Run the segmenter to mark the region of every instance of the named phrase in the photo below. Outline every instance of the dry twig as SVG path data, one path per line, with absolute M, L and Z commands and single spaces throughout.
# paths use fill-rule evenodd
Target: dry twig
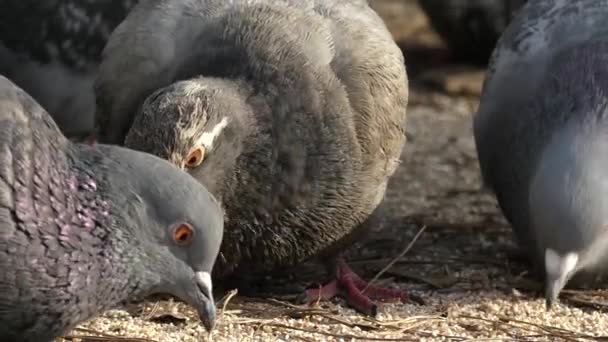
M 411 241 L 401 253 L 390 262 L 381 270 L 368 282 L 366 286 L 361 292 L 364 293 L 371 284 L 376 281 L 400 259 L 410 250 L 426 228 L 425 224 L 421 228 Z

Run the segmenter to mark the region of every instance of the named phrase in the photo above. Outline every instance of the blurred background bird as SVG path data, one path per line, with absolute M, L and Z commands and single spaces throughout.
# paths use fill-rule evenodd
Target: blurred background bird
M 0 5 L 0 73 L 10 79 L 27 92 L 49 112 L 64 134 L 70 138 L 80 140 L 89 136 L 92 131 L 95 105 L 93 90 L 93 81 L 100 59 L 101 52 L 111 32 L 124 18 L 138 0 L 50 0 L 46 1 L 20 0 L 3 0 Z
M 527 0 L 419 0 L 420 6 L 428 16 L 433 27 L 446 42 L 455 61 L 483 65 L 487 63 L 498 39 L 518 9 L 524 4 Z

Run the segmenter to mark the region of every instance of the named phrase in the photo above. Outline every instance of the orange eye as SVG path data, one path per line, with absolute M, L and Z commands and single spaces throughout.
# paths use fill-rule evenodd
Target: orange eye
M 176 244 L 181 245 L 186 245 L 191 243 L 193 239 L 194 235 L 194 231 L 192 227 L 186 223 L 182 223 L 175 227 L 173 231 L 173 239 Z
M 186 160 L 185 167 L 189 168 L 193 168 L 199 166 L 202 162 L 204 158 L 204 148 L 202 147 L 198 147 L 200 148 L 196 148 L 190 152 Z

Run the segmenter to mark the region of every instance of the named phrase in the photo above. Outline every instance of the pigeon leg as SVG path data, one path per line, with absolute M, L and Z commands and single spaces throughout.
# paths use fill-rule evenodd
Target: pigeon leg
M 351 277 L 354 285 L 359 289 L 367 296 L 371 299 L 378 300 L 393 300 L 398 299 L 402 301 L 406 301 L 411 300 L 410 296 L 407 292 L 397 289 L 393 289 L 372 285 L 360 278 L 357 274 L 352 271 L 348 265 L 342 263 L 341 267 L 341 271 L 345 274 L 343 278 L 347 277 Z
M 363 290 L 365 282 L 357 275 L 342 261 L 340 261 L 338 273 L 338 281 L 342 289 L 346 292 L 345 299 L 349 305 L 358 311 L 366 315 L 372 316 L 376 316 L 377 312 L 377 305 L 367 296 L 360 291 Z
M 316 289 L 310 289 L 306 291 L 306 299 L 309 304 L 322 300 L 328 300 L 338 295 L 344 296 L 349 305 L 366 315 L 375 316 L 377 312 L 377 306 L 371 299 L 380 300 L 391 300 L 398 299 L 402 301 L 411 300 L 420 303 L 420 299 L 400 290 L 384 288 L 379 286 L 370 285 L 351 270 L 349 266 L 343 261 L 339 261 L 337 278 L 320 288 Z

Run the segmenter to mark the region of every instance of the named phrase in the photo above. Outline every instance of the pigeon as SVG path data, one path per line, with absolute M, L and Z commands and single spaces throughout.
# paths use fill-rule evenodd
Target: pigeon
M 514 14 L 527 0 L 419 0 L 420 6 L 428 17 L 432 26 L 445 41 L 456 59 L 465 62 L 476 64 L 486 65 L 499 37 L 506 27 Z
M 185 170 L 204 185 L 222 202 L 226 215 L 226 228 L 213 278 L 225 284 L 226 279 L 246 274 L 264 275 L 279 269 L 296 269 L 304 261 L 323 255 L 329 268 L 336 271 L 336 278 L 319 291 L 312 289 L 305 293 L 308 302 L 343 294 L 349 303 L 361 312 L 372 315 L 377 311 L 372 299 L 409 298 L 403 291 L 370 287 L 349 268 L 335 248 L 358 232 L 364 221 L 373 214 L 383 199 L 388 181 L 398 166 L 405 143 L 406 109 L 408 98 L 408 83 L 403 55 L 380 17 L 362 0 L 234 0 L 141 0 L 112 34 L 104 50 L 96 85 L 98 139 L 102 143 L 119 144 L 162 157 Z
M 7 78 L 0 77 L 0 341 L 50 341 L 72 329 L 80 322 L 128 302 L 141 299 L 155 293 L 170 294 L 182 299 L 196 308 L 206 328 L 212 329 L 215 318 L 215 307 L 212 292 L 211 272 L 221 244 L 224 214 L 220 204 L 199 182 L 167 161 L 155 156 L 117 146 L 78 144 L 73 143 L 63 136 L 47 112 L 31 97 Z
M 22 88 L 49 112 L 64 134 L 76 140 L 81 140 L 90 136 L 93 131 L 94 123 L 95 101 L 93 87 L 96 70 L 101 58 L 101 52 L 114 28 L 124 19 L 136 0 L 52 0 L 40 1 L 4 0 L 0 13 L 0 73 Z
M 530 258 L 544 283 L 545 300 L 548 310 L 557 300 L 560 292 L 567 285 L 591 286 L 603 277 L 608 249 L 608 184 L 604 178 L 608 177 L 608 146 L 605 142 L 608 119 L 608 29 L 605 24 L 608 19 L 608 2 L 589 0 L 564 1 L 536 0 L 525 4 L 499 40 L 489 66 L 478 111 L 474 117 L 474 135 L 484 185 L 495 193 L 500 207 L 513 228 L 517 241 Z

